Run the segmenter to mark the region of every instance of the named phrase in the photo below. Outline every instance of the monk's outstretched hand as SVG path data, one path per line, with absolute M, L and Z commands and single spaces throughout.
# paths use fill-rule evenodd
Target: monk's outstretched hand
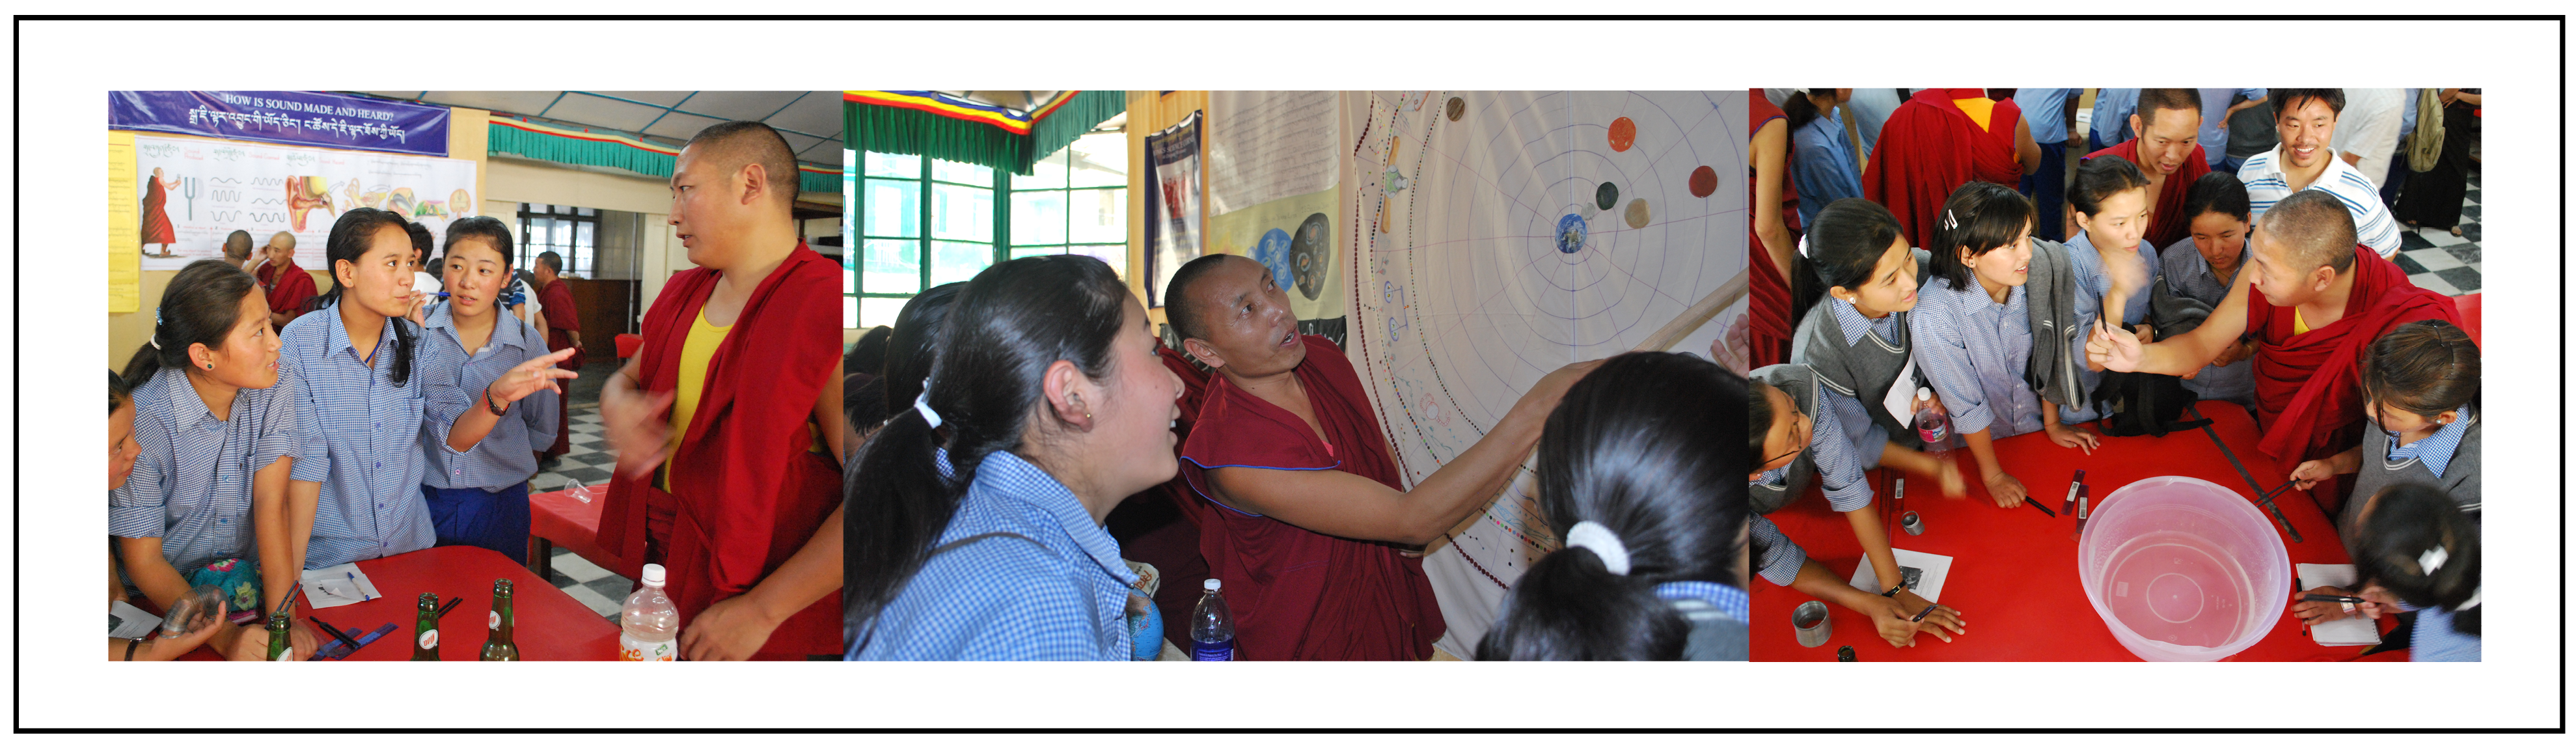
M 609 397 L 602 397 L 601 408 L 604 428 L 609 444 L 617 454 L 617 470 L 620 474 L 639 477 L 648 474 L 670 456 L 668 413 L 676 398 L 674 391 L 645 392 L 641 397 L 625 398 L 614 401 Z
M 2097 320 L 2086 345 L 2087 363 L 2109 370 L 2124 372 L 2134 372 L 2141 366 L 2143 355 L 2143 346 L 2138 337 L 2128 330 Z

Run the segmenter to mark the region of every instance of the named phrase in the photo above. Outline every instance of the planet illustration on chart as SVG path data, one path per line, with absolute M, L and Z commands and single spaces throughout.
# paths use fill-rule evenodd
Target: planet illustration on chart
M 1561 253 L 1572 254 L 1582 249 L 1587 239 L 1588 230 L 1586 220 L 1580 215 L 1567 214 L 1557 222 L 1556 247 Z
M 1692 171 L 1688 180 L 1688 188 L 1693 197 L 1706 198 L 1713 194 L 1717 186 L 1717 177 L 1713 168 L 1703 165 Z
M 1597 187 L 1595 202 L 1600 209 L 1608 210 L 1617 204 L 1619 195 L 1619 189 L 1614 183 L 1604 182 Z
M 1274 228 L 1265 232 L 1250 250 L 1250 257 L 1270 269 L 1275 283 L 1282 288 L 1291 287 L 1296 283 L 1290 259 L 1291 237 L 1286 231 Z
M 1630 228 L 1640 229 L 1644 228 L 1650 223 L 1651 213 L 1647 200 L 1640 198 L 1631 201 L 1625 210 L 1625 222 Z
M 1289 261 L 1296 288 L 1308 301 L 1317 300 L 1322 293 L 1331 261 L 1331 234 L 1329 217 L 1322 213 L 1312 213 L 1302 222 L 1290 242 Z

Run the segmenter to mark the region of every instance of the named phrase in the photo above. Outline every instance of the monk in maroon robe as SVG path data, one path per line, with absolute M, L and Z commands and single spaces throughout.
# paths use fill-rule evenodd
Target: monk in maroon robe
M 2369 342 L 2397 325 L 2430 318 L 2462 323 L 2451 299 L 2413 285 L 2402 270 L 2358 243 L 2350 212 L 2330 193 L 2310 189 L 2276 203 L 2248 242 L 2250 261 L 2239 273 L 2234 288 L 2198 329 L 2143 345 L 2128 331 L 2097 329 L 2088 344 L 2088 357 L 2108 369 L 2184 375 L 2194 373 L 2245 334 L 2257 340 L 2254 363 L 2260 450 L 2283 465 L 2324 458 L 2358 446 L 2365 422 L 2359 382 L 2359 360 Z M 2339 510 L 2351 480 L 2337 479 L 2338 484 L 2311 492 L 2328 512 Z
M 645 563 L 663 564 L 681 621 L 680 655 L 691 660 L 806 659 L 840 652 L 842 421 L 838 344 L 838 266 L 804 246 L 789 211 L 799 183 L 792 152 L 776 131 L 754 122 L 730 122 L 703 130 L 682 150 L 673 175 L 670 220 L 696 268 L 673 275 L 643 320 L 643 347 L 604 387 L 601 408 L 618 469 L 604 505 L 598 542 L 619 557 L 617 572 L 634 577 Z M 680 380 L 701 377 L 691 418 L 673 421 Z M 701 374 L 683 371 L 688 345 L 721 340 Z M 691 334 L 702 325 L 722 335 Z
M 275 234 L 262 249 L 266 260 L 254 274 L 266 293 L 273 330 L 280 330 L 303 313 L 305 304 L 317 296 L 316 285 L 310 273 L 295 264 L 296 240 L 292 233 L 282 231 Z
M 1861 178 L 1865 197 L 1888 208 L 1897 218 L 1910 242 L 1918 246 L 1930 243 L 1942 206 L 1951 192 L 1971 180 L 1984 180 L 2016 188 L 2021 176 L 2037 170 L 2040 154 L 2015 103 L 2008 98 L 1990 99 L 1982 88 L 1936 88 L 1919 91 L 1887 118 Z
M 1183 452 L 1182 473 L 1204 502 L 1189 509 L 1200 525 L 1201 550 L 1234 615 L 1238 657 L 1250 660 L 1422 660 L 1447 628 L 1414 548 L 1433 543 L 1497 496 L 1534 446 L 1545 417 L 1573 382 L 1598 363 L 1571 365 L 1543 377 L 1482 440 L 1407 492 L 1363 385 L 1344 353 L 1322 337 L 1298 334 L 1286 295 L 1263 265 L 1236 255 L 1211 255 L 1184 265 L 1170 281 L 1168 314 L 1188 353 L 1215 370 Z
M 2145 239 L 2154 247 L 2170 246 L 2188 234 L 2191 216 L 2185 214 L 2184 204 L 2193 183 L 2209 171 L 2204 146 L 2196 142 L 2201 122 L 2198 89 L 2141 89 L 2136 112 L 2130 115 L 2130 129 L 2138 133 L 2138 137 L 2092 153 L 2085 157 L 2117 156 L 2139 166 L 2156 194 Z
M 577 308 L 570 290 L 560 277 L 562 258 L 557 252 L 548 251 L 540 254 L 533 270 L 537 285 L 538 304 L 541 308 L 547 332 L 547 346 L 550 353 L 570 349 L 578 350 L 563 363 L 563 367 L 578 370 L 586 363 L 585 353 L 581 351 L 580 328 Z M 570 427 L 558 427 L 556 440 L 542 453 L 547 456 L 560 456 L 568 452 Z M 569 422 L 569 397 L 558 396 L 560 422 Z

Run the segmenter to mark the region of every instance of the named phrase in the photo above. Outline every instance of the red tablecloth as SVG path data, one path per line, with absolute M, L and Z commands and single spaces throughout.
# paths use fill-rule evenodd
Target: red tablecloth
M 617 658 L 619 627 L 503 555 L 480 547 L 447 546 L 358 562 L 358 567 L 385 597 L 362 602 L 306 612 L 299 605 L 298 618 L 312 617 L 360 636 L 390 622 L 396 629 L 345 658 L 351 661 L 403 661 L 411 656 L 419 593 L 433 592 L 444 605 L 449 598 L 461 597 L 465 600 L 439 621 L 442 660 L 474 661 L 487 640 L 492 581 L 505 578 L 513 581 L 514 640 L 523 660 L 611 661 Z M 220 660 L 220 656 L 203 647 L 183 657 L 192 660 Z M 332 638 L 316 629 L 317 643 L 327 644 Z
M 588 488 L 585 494 L 577 494 L 573 489 L 530 494 L 531 522 L 530 535 L 546 540 L 604 568 L 615 567 L 619 564 L 614 556 L 597 543 L 597 532 L 601 520 L 603 500 L 607 490 L 605 485 Z
M 1861 661 L 2134 661 L 2083 595 L 2078 577 L 2075 518 L 2061 510 L 2055 519 L 2028 507 L 1998 509 L 1985 494 L 1974 459 L 1963 449 L 1955 453 L 1970 486 L 1967 499 L 1945 500 L 1927 480 L 1909 478 L 1903 506 L 1892 506 L 1883 470 L 1876 474 L 1879 502 L 1871 508 L 1886 512 L 1893 547 L 1954 557 L 1939 602 L 1961 610 L 1969 632 L 1946 643 L 1925 633 L 1912 648 L 1896 649 L 1883 642 L 1865 617 L 1830 602 L 1832 638 L 1815 649 L 1799 646 L 1789 619 L 1794 608 L 1812 597 L 1759 579 L 1751 584 L 1753 661 L 1833 661 L 1839 646 L 1851 645 Z M 2155 476 L 2178 475 L 2208 480 L 2251 498 L 2258 496 L 2207 434 L 2194 430 L 2153 437 L 2104 438 L 2093 454 L 2059 447 L 2038 432 L 1995 441 L 1999 461 L 2051 510 L 2059 509 L 2074 469 L 2085 469 L 2095 504 L 2128 483 Z M 1863 557 L 1848 522 L 1812 490 L 1809 495 L 1768 516 L 1814 559 L 1848 579 Z M 2331 522 L 2305 493 L 2289 492 L 2275 501 L 2305 542 L 2283 540 L 2292 563 L 2348 563 Z M 2197 406 L 2247 470 L 2267 487 L 2280 484 L 2286 471 L 2254 449 L 2259 438 L 2252 418 L 2239 406 L 2210 402 Z M 2348 660 L 2360 655 L 2367 646 L 2326 647 L 2315 644 L 2286 611 L 2263 640 L 2229 660 Z M 1927 530 L 1920 536 L 1905 535 L 1893 518 L 1905 509 L 1919 513 Z

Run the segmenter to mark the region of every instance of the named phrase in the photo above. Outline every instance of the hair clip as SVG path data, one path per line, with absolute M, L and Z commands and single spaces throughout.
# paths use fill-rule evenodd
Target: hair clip
M 1946 230 L 1958 230 L 1959 224 L 1954 211 L 1945 208 L 1944 213 L 1944 221 L 1942 227 Z
M 2438 545 L 2425 551 L 2417 558 L 2423 573 L 2429 576 L 2440 568 L 2447 561 L 2448 555 L 2447 551 Z

